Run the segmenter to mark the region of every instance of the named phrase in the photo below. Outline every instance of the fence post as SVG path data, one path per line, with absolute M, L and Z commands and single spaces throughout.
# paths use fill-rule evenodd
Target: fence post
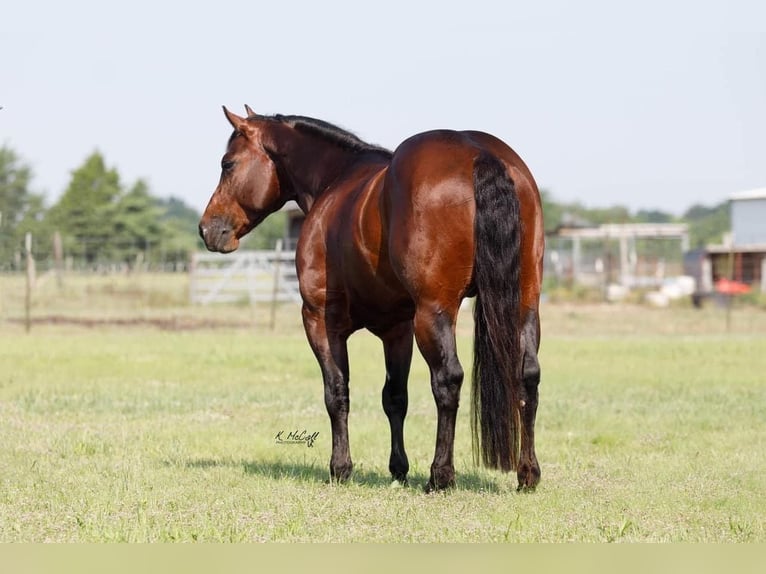
M 732 232 L 731 242 L 729 246 L 728 262 L 729 266 L 729 278 L 731 281 L 735 281 L 734 258 L 734 238 Z M 731 332 L 731 313 L 734 294 L 729 293 L 724 295 L 726 303 L 726 331 Z
M 57 286 L 60 290 L 63 286 L 63 247 L 61 235 L 59 231 L 55 231 L 53 237 L 54 268 L 56 278 Z
M 0 316 L 2 313 L 2 294 L 0 291 Z M 2 212 L 0 209 L 0 229 L 2 226 Z M 1 106 L 0 109 L 2 109 Z
M 189 270 L 189 301 L 194 304 L 194 303 L 198 303 L 196 292 L 196 281 L 195 276 L 197 265 L 197 253 L 192 251 L 188 266 Z
M 25 326 L 26 332 L 29 332 L 31 328 L 31 306 L 32 290 L 34 286 L 35 276 L 35 269 L 34 260 L 32 254 L 32 236 L 30 232 L 27 232 L 25 236 L 26 268 L 25 310 Z

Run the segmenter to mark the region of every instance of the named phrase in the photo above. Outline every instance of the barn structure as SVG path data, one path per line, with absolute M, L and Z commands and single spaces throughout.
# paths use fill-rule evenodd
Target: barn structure
M 707 262 L 705 266 L 709 274 L 708 281 L 713 283 L 722 278 L 728 279 L 749 285 L 753 289 L 766 293 L 766 188 L 752 190 L 735 193 L 730 196 L 731 232 L 725 235 L 722 245 L 709 245 L 705 250 L 704 258 Z
M 296 203 L 291 201 L 286 204 L 282 209 L 286 214 L 287 218 L 285 230 L 284 243 L 285 249 L 295 251 L 300 234 L 305 216 Z
M 631 223 L 619 224 L 613 223 L 596 226 L 576 227 L 564 226 L 557 229 L 546 237 L 546 275 L 562 282 L 606 289 L 611 284 L 627 289 L 638 287 L 653 287 L 661 285 L 667 276 L 681 275 L 683 253 L 689 249 L 688 228 L 686 224 L 676 223 Z

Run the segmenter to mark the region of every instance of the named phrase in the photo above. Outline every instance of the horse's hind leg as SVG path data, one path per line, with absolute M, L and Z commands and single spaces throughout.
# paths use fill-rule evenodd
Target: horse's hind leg
M 311 310 L 304 304 L 303 313 L 304 326 L 312 349 L 320 365 L 323 377 L 325 405 L 331 421 L 332 441 L 332 453 L 330 463 L 331 480 L 344 481 L 350 477 L 353 468 L 350 452 L 348 434 L 349 394 L 349 368 L 346 341 L 348 335 L 342 330 L 328 326 L 334 324 L 325 313 Z
M 455 476 L 453 457 L 456 416 L 458 411 L 460 390 L 463 381 L 464 373 L 457 356 L 455 336 L 455 325 L 457 309 L 447 310 L 435 304 L 431 305 L 419 304 L 415 319 L 415 336 L 418 346 L 430 369 L 432 390 L 437 408 L 437 432 L 435 453 L 429 481 L 426 487 L 427 492 L 454 486 Z
M 397 326 L 381 336 L 384 347 L 386 370 L 386 379 L 382 394 L 382 400 L 383 408 L 389 420 L 391 435 L 391 449 L 389 467 L 393 480 L 406 484 L 409 465 L 404 445 L 403 428 L 408 406 L 408 396 L 407 385 L 411 362 L 413 346 L 413 325 L 411 320 Z
M 538 387 L 540 380 L 540 367 L 537 355 L 540 337 L 539 317 L 537 310 L 530 310 L 526 317 L 522 333 L 523 367 L 522 375 L 523 383 L 522 399 L 524 403 L 520 410 L 522 427 L 521 434 L 521 446 L 519 463 L 517 471 L 519 490 L 532 489 L 539 483 L 541 474 L 539 464 L 535 453 L 534 438 L 534 431 L 538 399 Z

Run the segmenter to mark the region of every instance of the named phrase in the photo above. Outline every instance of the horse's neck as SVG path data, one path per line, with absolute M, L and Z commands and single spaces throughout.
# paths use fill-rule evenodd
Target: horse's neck
M 279 171 L 281 177 L 287 178 L 292 197 L 304 213 L 308 213 L 316 200 L 335 185 L 353 165 L 355 161 L 354 155 L 348 151 L 340 148 L 317 147 L 297 150 L 285 158 L 284 163 Z

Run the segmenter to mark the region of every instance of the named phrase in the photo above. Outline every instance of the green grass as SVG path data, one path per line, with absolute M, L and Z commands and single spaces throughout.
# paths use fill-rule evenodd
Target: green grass
M 455 443 L 458 488 L 446 493 L 424 495 L 435 438 L 435 410 L 423 361 L 416 353 L 411 378 L 406 438 L 411 467 L 409 488 L 392 488 L 388 475 L 388 426 L 379 401 L 384 372 L 381 350 L 377 339 L 361 332 L 351 339 L 351 395 L 350 438 L 356 473 L 348 485 L 327 484 L 330 438 L 319 371 L 303 335 L 296 307 L 282 307 L 277 332 L 264 329 L 269 310 L 186 307 L 174 279 L 154 284 L 148 279 L 132 296 L 121 283 L 110 294 L 95 286 L 89 306 L 61 300 L 53 293 L 36 307 L 37 317 L 67 314 L 73 317 L 174 317 L 185 326 L 196 317 L 245 318 L 249 328 L 220 327 L 168 330 L 145 325 L 38 323 L 25 335 L 8 283 L 0 291 L 5 296 L 0 336 L 0 541 L 86 542 L 121 541 L 486 541 L 675 541 L 766 542 L 766 446 L 762 429 L 766 416 L 766 315 L 738 308 L 727 334 L 722 310 L 545 306 L 542 350 L 543 379 L 537 431 L 543 480 L 534 494 L 515 493 L 515 477 L 472 467 L 466 384 Z M 275 444 L 277 431 L 304 430 L 320 432 L 314 447 Z M 459 342 L 463 365 L 470 366 L 470 316 L 460 321 Z

